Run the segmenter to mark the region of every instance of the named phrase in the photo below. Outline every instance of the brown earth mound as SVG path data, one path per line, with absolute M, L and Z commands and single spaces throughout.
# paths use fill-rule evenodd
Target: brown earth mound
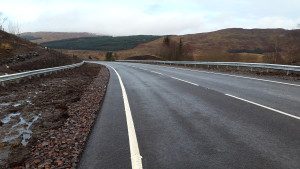
M 6 73 L 12 73 L 20 71 L 30 70 L 58 66 L 74 63 L 79 62 L 81 61 L 77 58 L 64 55 L 59 52 L 52 50 L 46 49 L 36 44 L 35 44 L 11 34 L 9 34 L 3 31 L 0 31 L 0 75 Z

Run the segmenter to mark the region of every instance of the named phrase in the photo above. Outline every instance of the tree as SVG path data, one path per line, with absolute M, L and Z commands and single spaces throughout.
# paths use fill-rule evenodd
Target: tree
M 164 37 L 162 45 L 159 50 L 159 55 L 163 58 L 167 60 L 180 60 L 180 58 L 183 54 L 183 42 L 181 37 L 178 41 L 178 38 L 171 38 L 171 36 L 169 35 Z
M 113 52 L 110 51 L 106 53 L 106 61 L 114 61 L 115 59 L 113 56 Z
M 168 36 L 165 36 L 163 41 L 164 45 L 169 46 L 170 44 L 171 39 L 170 41 L 170 35 L 166 35 Z
M 279 46 L 279 40 L 277 36 L 276 36 L 274 40 L 272 45 L 273 49 L 273 62 L 275 63 L 279 63 L 279 61 L 281 56 L 279 52 L 281 51 L 281 50 Z
M 8 18 L 6 17 L 4 17 L 2 12 L 0 12 L 0 30 L 4 31 L 4 25 L 6 22 Z
M 17 35 L 21 33 L 20 28 L 20 24 L 18 22 L 14 22 L 10 21 L 8 25 L 8 31 L 9 33 Z
M 183 54 L 183 42 L 181 37 L 179 43 L 178 47 L 178 51 L 177 55 L 176 60 L 179 60 L 179 56 L 180 58 Z

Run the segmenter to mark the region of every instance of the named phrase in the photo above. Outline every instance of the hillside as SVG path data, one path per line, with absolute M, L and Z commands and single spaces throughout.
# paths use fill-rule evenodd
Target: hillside
M 42 68 L 58 66 L 72 63 L 80 61 L 76 58 L 68 57 L 68 56 L 55 51 L 46 49 L 36 44 L 30 42 L 11 34 L 5 33 L 7 32 L 0 31 L 0 74 L 7 73 L 11 73 L 20 71 L 38 69 Z
M 139 45 L 136 48 L 117 52 L 118 59 L 125 59 L 134 55 L 155 55 L 167 60 L 189 60 L 212 61 L 229 61 L 252 62 L 284 63 L 287 64 L 300 64 L 300 30 L 268 29 L 234 29 L 226 29 L 213 32 L 194 34 L 179 36 L 169 36 L 169 41 L 167 45 L 166 40 L 166 36 L 151 42 Z
M 99 35 L 97 35 L 92 33 L 80 32 L 27 32 L 25 33 L 21 33 L 20 36 L 21 37 L 25 39 L 29 40 L 32 42 L 40 44 L 41 43 L 52 41 L 62 40 L 67 39 L 77 38 L 86 37 L 94 37 Z
M 129 49 L 133 48 L 142 43 L 146 43 L 154 40 L 159 38 L 159 36 L 145 35 L 138 35 L 136 36 L 124 36 L 116 37 L 108 36 L 90 37 L 78 38 L 55 41 L 43 43 L 41 44 L 44 46 L 57 49 L 84 50 L 90 50 L 109 51 L 113 51 Z

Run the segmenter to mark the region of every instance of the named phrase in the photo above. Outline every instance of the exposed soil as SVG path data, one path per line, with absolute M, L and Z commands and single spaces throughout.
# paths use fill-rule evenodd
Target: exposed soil
M 83 66 L 51 75 L 31 80 L 18 84 L 14 84 L 4 87 L 0 87 L 0 168 L 75 168 L 79 157 L 84 147 L 86 140 L 104 97 L 109 77 L 109 70 L 103 66 L 92 64 L 84 64 Z
M 0 30 L 0 75 L 7 73 L 13 73 L 22 71 L 38 69 L 52 67 L 65 65 L 74 63 L 82 61 L 80 59 L 74 56 L 68 57 L 70 56 L 65 55 L 60 52 L 53 50 L 47 49 L 39 45 L 30 42 L 19 37 Z

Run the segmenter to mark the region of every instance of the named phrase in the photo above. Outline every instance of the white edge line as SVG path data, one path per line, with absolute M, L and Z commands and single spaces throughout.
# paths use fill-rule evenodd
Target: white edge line
M 227 96 L 240 100 L 253 104 L 257 106 L 263 107 L 263 108 L 274 111 L 281 114 L 294 118 L 298 120 L 300 120 L 300 117 L 286 113 L 282 111 L 278 110 L 275 109 L 270 107 L 259 104 L 245 99 L 239 98 L 239 97 L 228 94 L 224 94 Z
M 118 78 L 121 87 L 124 104 L 125 111 L 127 124 L 129 140 L 130 149 L 131 159 L 132 169 L 141 169 L 143 168 L 142 163 L 142 157 L 140 154 L 138 143 L 135 130 L 130 107 L 126 91 L 121 78 L 117 71 L 112 67 L 108 65 L 106 66 L 108 66 L 114 70 Z
M 165 67 L 177 69 L 186 70 L 198 72 L 208 73 L 212 74 L 221 75 L 235 77 L 247 79 L 262 81 L 274 83 L 287 85 L 300 87 L 300 84 L 296 84 L 283 82 L 270 80 L 257 78 L 248 77 L 236 75 L 225 74 L 223 73 L 210 72 L 206 71 L 196 70 L 185 68 L 178 68 L 170 66 L 162 66 Z
M 199 86 L 199 85 L 185 80 L 181 79 L 171 76 L 168 76 L 171 78 L 184 82 L 197 86 Z

